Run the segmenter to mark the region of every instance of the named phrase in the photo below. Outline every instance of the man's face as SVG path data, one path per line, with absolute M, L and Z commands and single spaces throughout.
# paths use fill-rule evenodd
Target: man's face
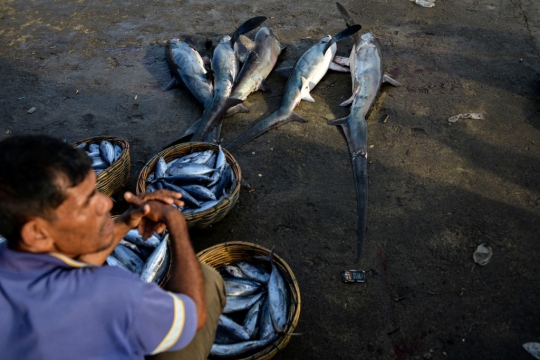
M 109 213 L 113 205 L 111 199 L 96 190 L 96 176 L 93 170 L 90 170 L 85 179 L 77 185 L 69 188 L 65 185 L 66 181 L 60 177 L 59 182 L 64 189 L 66 199 L 54 212 L 53 220 L 48 221 L 48 229 L 53 239 L 53 251 L 75 258 L 81 255 L 93 253 L 107 249 L 114 242 L 114 223 Z

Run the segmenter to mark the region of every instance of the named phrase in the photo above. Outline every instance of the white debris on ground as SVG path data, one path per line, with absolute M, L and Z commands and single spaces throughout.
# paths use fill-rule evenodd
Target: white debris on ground
M 475 262 L 479 265 L 483 266 L 488 264 L 493 254 L 492 249 L 484 244 L 480 244 L 477 248 L 473 254 L 473 258 Z
M 411 1 L 420 6 L 429 8 L 435 6 L 435 0 L 411 0 Z
M 481 113 L 462 113 L 448 118 L 449 123 L 453 123 L 461 119 L 472 119 L 483 120 L 484 118 L 483 114 Z

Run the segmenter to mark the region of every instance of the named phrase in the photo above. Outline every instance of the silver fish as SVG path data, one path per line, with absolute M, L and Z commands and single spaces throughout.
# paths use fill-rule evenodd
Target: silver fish
M 270 278 L 270 273 L 261 265 L 257 264 L 253 264 L 246 262 L 237 262 L 236 265 L 247 277 L 258 282 L 263 283 L 267 283 Z
M 342 106 L 352 103 L 349 116 L 339 119 L 329 121 L 328 124 L 341 127 L 346 138 L 352 162 L 357 198 L 357 213 L 358 225 L 357 252 L 355 263 L 358 263 L 362 253 L 362 248 L 366 237 L 367 223 L 368 182 L 367 163 L 367 143 L 368 133 L 366 117 L 371 109 L 382 84 L 384 77 L 381 52 L 379 41 L 369 32 L 361 36 L 357 33 L 354 37 L 354 43 L 350 57 L 350 68 L 352 80 L 352 95 L 350 99 L 341 104 Z M 354 20 L 343 6 L 337 2 L 337 7 L 348 26 L 354 24 Z
M 206 108 L 213 98 L 213 86 L 205 68 L 203 60 L 190 39 L 185 39 L 183 42 L 178 39 L 172 39 L 167 43 L 166 50 L 166 57 L 173 79 L 166 89 L 171 88 L 180 83 L 184 83 L 198 101 L 202 103 Z
M 98 144 L 89 144 L 88 148 L 88 152 L 98 152 L 100 151 L 99 146 Z
M 168 246 L 167 238 L 165 238 L 149 257 L 144 265 L 140 274 L 141 279 L 146 282 L 153 282 L 156 278 L 165 263 Z
M 241 271 L 239 267 L 230 265 L 225 265 L 221 267 L 221 272 L 226 275 L 229 275 L 233 277 L 242 278 L 246 278 L 246 275 Z
M 220 199 L 219 199 L 212 201 L 208 201 L 201 204 L 200 208 L 195 209 L 191 209 L 183 210 L 182 213 L 184 214 L 188 214 L 200 212 L 205 211 L 219 204 L 222 199 L 221 197 Z
M 237 359 L 242 355 L 260 350 L 270 345 L 277 337 L 277 335 L 266 339 L 258 340 L 252 340 L 238 343 L 234 344 L 215 344 L 211 346 L 210 355 L 218 358 L 229 359 Z
M 266 297 L 263 302 L 261 306 L 259 318 L 259 339 L 271 339 L 277 337 L 277 333 L 274 324 L 271 313 L 271 310 L 269 304 L 269 297 Z
M 136 255 L 133 251 L 124 246 L 119 244 L 115 248 L 113 252 L 113 256 L 123 263 L 130 271 L 135 273 L 140 274 L 143 268 L 144 264 L 140 257 Z
M 131 272 L 131 270 L 119 260 L 114 257 L 115 256 L 110 255 L 106 258 L 106 262 L 109 266 L 113 266 L 118 267 Z
M 115 157 L 114 161 L 118 160 L 120 157 L 122 153 L 122 148 L 117 144 L 115 144 L 113 145 L 115 153 Z
M 190 205 L 198 208 L 202 206 L 201 205 L 200 202 L 193 197 L 183 189 L 180 187 L 162 180 L 162 182 L 163 186 L 168 189 L 179 193 L 182 194 L 182 201 L 183 201 L 188 205 Z
M 281 50 L 280 44 L 275 35 L 269 27 L 261 27 L 254 38 L 255 46 L 248 56 L 248 58 L 242 67 L 237 77 L 236 83 L 231 94 L 232 98 L 244 100 L 253 92 L 259 90 L 267 90 L 268 86 L 266 80 L 276 63 Z
M 245 296 L 253 294 L 256 292 L 261 290 L 261 284 L 247 279 L 229 278 L 225 278 L 224 280 L 226 292 L 226 296 Z
M 204 150 L 206 151 L 201 151 L 192 153 L 184 156 L 177 159 L 178 160 L 178 164 L 187 163 L 193 163 L 205 165 L 210 166 L 208 165 L 207 164 L 208 160 L 213 156 L 214 152 L 213 150 Z M 173 167 L 173 164 L 168 165 Z
M 235 338 L 239 340 L 249 340 L 250 336 L 243 327 L 228 317 L 224 315 L 220 315 L 218 322 L 218 327 L 222 328 L 231 334 Z
M 243 325 L 252 340 L 257 336 L 256 329 L 257 331 L 257 326 L 259 322 L 259 318 L 261 307 L 263 303 L 264 299 L 259 299 L 256 303 L 252 305 L 250 309 L 246 315 L 244 320 Z
M 95 170 L 103 170 L 105 169 L 110 165 L 100 157 L 92 157 L 92 163 L 91 167 Z
M 162 240 L 155 234 L 146 240 L 143 240 L 143 236 L 139 233 L 137 229 L 132 229 L 128 231 L 124 237 L 124 241 L 125 240 L 136 245 L 140 245 L 148 247 L 152 247 L 154 248 L 158 246 L 161 242 Z
M 85 149 L 87 144 L 88 143 L 84 142 L 82 143 L 81 143 L 75 146 L 76 149 Z
M 287 321 L 288 306 L 289 298 L 288 292 L 285 281 L 276 266 L 272 263 L 272 272 L 268 284 L 268 296 L 269 302 L 268 302 L 273 321 L 278 331 L 283 331 Z
M 361 25 L 354 25 L 340 32 L 333 37 L 329 35 L 325 36 L 302 55 L 295 64 L 293 72 L 288 80 L 280 108 L 258 123 L 226 147 L 228 151 L 233 151 L 250 141 L 261 135 L 267 131 L 292 121 L 304 123 L 307 121 L 294 112 L 294 108 L 303 100 L 314 102 L 316 101 L 311 97 L 310 92 L 319 82 L 324 76 L 328 70 L 337 49 L 336 42 L 352 35 L 360 30 Z
M 113 162 L 114 164 L 115 157 L 115 153 L 113 145 L 108 141 L 107 140 L 103 140 L 100 144 L 99 148 L 101 157 L 109 164 L 107 165 L 112 165 Z
M 262 292 L 254 295 L 242 296 L 228 296 L 225 308 L 224 307 L 223 313 L 231 313 L 240 311 L 245 310 L 249 308 L 258 301 L 260 300 L 265 293 Z
M 181 174 L 192 175 L 202 175 L 212 173 L 214 169 L 205 165 L 200 164 L 196 163 L 184 163 L 180 164 L 176 163 L 175 166 L 168 168 L 166 172 L 166 176 L 172 176 Z
M 166 172 L 168 168 L 167 164 L 164 158 L 163 157 L 159 157 L 155 165 L 154 176 L 154 178 L 160 178 L 164 177 Z
M 205 187 L 200 185 L 195 184 L 193 185 L 185 185 L 181 186 L 184 190 L 194 197 L 204 201 L 205 200 L 216 200 L 216 197 L 214 193 Z

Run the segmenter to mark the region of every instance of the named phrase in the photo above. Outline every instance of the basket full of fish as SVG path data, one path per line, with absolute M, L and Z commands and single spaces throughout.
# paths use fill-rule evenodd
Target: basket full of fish
M 197 253 L 200 262 L 211 266 L 222 274 L 226 286 L 227 303 L 218 323 L 215 341 L 210 352 L 210 359 L 271 359 L 280 350 L 286 346 L 298 323 L 300 312 L 300 291 L 295 276 L 286 262 L 272 251 L 252 243 L 238 241 L 219 244 Z
M 131 229 L 124 237 L 116 247 L 111 255 L 108 256 L 106 260 L 107 265 L 122 268 L 138 275 L 144 282 L 154 282 L 162 286 L 165 284 L 168 279 L 171 265 L 171 254 L 168 236 L 166 233 L 161 234 L 155 233 L 148 239 L 143 240 L 142 236 L 137 229 Z
M 130 166 L 129 143 L 123 139 L 118 137 L 99 136 L 78 141 L 73 143 L 74 147 L 84 150 L 92 158 L 92 168 L 95 172 L 97 176 L 97 189 L 102 193 L 108 196 L 111 196 L 124 186 L 128 180 L 130 172 Z
M 161 189 L 167 189 L 181 193 L 184 206 L 181 210 L 189 227 L 204 228 L 222 219 L 227 214 L 237 201 L 239 196 L 241 179 L 241 171 L 239 165 L 229 152 L 225 150 L 219 145 L 201 142 L 193 142 L 172 146 L 155 155 L 144 167 L 139 174 L 136 193 L 151 192 Z

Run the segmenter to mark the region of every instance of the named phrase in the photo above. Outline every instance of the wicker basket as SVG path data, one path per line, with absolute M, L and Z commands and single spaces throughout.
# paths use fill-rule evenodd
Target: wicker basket
M 221 243 L 201 251 L 197 255 L 200 262 L 216 269 L 224 265 L 228 265 L 240 261 L 258 261 L 253 259 L 253 256 L 265 256 L 269 254 L 270 250 L 261 246 L 247 242 L 235 241 L 231 242 Z M 295 277 L 291 269 L 283 259 L 274 254 L 273 259 L 274 264 L 280 271 L 288 287 L 290 298 L 290 305 L 287 322 L 284 331 L 286 333 L 292 333 L 298 324 L 300 313 L 301 303 L 299 286 Z M 253 360 L 257 359 L 266 360 L 273 358 L 276 354 L 286 346 L 290 339 L 290 335 L 282 335 L 274 343 L 262 350 L 254 354 L 238 360 Z
M 117 160 L 110 166 L 97 176 L 97 189 L 102 193 L 110 197 L 120 189 L 127 183 L 129 177 L 131 162 L 130 164 L 129 143 L 123 139 L 118 137 L 102 136 L 97 136 L 75 142 L 71 145 L 76 146 L 82 143 L 92 144 L 93 143 L 98 144 L 105 139 L 113 144 L 117 144 L 122 148 L 122 152 L 118 160 Z
M 229 198 L 224 198 L 215 206 L 204 211 L 184 214 L 188 227 L 193 228 L 204 228 L 223 219 L 237 201 L 239 196 L 241 184 L 241 171 L 239 165 L 231 154 L 223 148 L 222 149 L 225 154 L 227 162 L 230 164 L 234 174 L 235 182 L 231 191 Z M 173 146 L 163 150 L 154 156 L 142 169 L 137 180 L 136 193 L 139 194 L 145 191 L 146 185 L 146 179 L 154 170 L 155 165 L 160 157 L 164 157 L 165 161 L 169 162 L 176 158 L 198 151 L 211 150 L 217 151 L 219 147 L 215 144 L 202 142 L 192 142 L 190 143 L 185 143 Z

